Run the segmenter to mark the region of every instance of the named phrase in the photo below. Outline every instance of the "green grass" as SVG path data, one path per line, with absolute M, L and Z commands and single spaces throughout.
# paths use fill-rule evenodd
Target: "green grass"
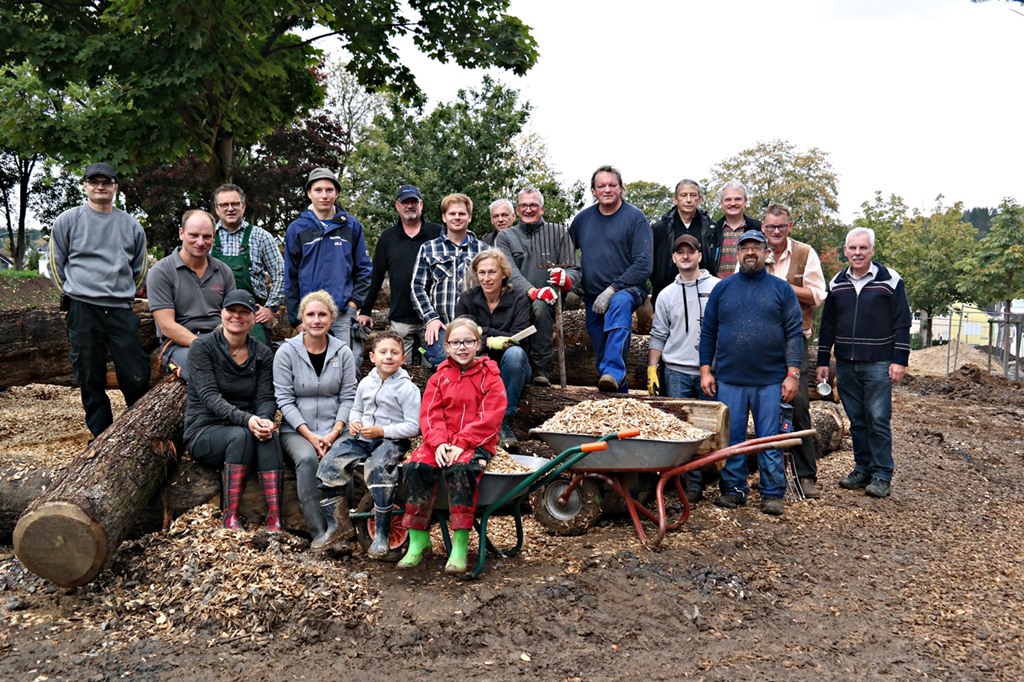
M 28 279 L 36 277 L 43 277 L 37 271 L 29 270 L 18 270 L 8 269 L 6 270 L 0 270 L 0 276 L 7 277 L 14 279 Z

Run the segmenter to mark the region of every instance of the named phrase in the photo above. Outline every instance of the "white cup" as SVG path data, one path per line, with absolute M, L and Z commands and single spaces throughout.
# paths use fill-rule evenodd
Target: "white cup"
M 826 382 L 822 382 L 817 384 L 816 389 L 819 395 L 823 396 L 827 396 L 831 394 L 832 388 L 830 384 Z

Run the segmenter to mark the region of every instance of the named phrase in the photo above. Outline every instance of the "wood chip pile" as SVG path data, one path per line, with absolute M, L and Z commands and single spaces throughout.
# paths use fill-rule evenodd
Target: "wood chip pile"
M 539 427 L 542 431 L 599 436 L 639 428 L 641 432 L 639 438 L 646 439 L 680 441 L 701 440 L 712 434 L 704 430 L 696 428 L 672 415 L 638 401 L 625 399 L 586 400 L 558 412 Z
M 530 473 L 534 470 L 522 464 L 513 459 L 505 450 L 498 448 L 489 463 L 487 469 L 488 473 L 520 474 L 525 473 Z

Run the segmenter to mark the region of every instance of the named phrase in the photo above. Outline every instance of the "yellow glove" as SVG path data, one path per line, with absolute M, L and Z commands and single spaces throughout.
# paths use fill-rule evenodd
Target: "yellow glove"
M 497 336 L 495 337 L 489 337 L 486 343 L 488 348 L 492 350 L 501 351 L 507 350 L 510 347 L 517 344 L 511 337 L 505 336 Z
M 649 394 L 653 396 L 658 394 L 660 388 L 660 384 L 658 374 L 658 366 L 650 366 L 647 368 L 648 380 L 647 386 Z

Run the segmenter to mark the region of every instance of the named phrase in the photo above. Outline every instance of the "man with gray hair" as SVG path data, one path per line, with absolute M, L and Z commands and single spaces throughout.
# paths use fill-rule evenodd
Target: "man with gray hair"
M 678 238 L 685 234 L 692 236 L 698 243 L 701 254 L 701 262 L 708 264 L 705 268 L 712 277 L 717 276 L 717 264 L 713 257 L 718 241 L 716 237 L 720 232 L 707 214 L 699 210 L 701 195 L 699 184 L 694 180 L 686 178 L 676 184 L 673 200 L 674 207 L 666 213 L 652 226 L 654 263 L 651 278 L 652 289 L 651 298 L 652 306 L 656 303 L 657 295 L 676 280 L 677 268 L 673 261 L 673 246 Z
M 518 193 L 516 212 L 520 220 L 515 226 L 501 231 L 498 235 L 495 246 L 504 253 L 512 269 L 511 284 L 514 289 L 528 295 L 532 302 L 533 323 L 537 330 L 530 343 L 530 360 L 533 370 L 533 384 L 541 386 L 549 386 L 553 356 L 552 337 L 554 325 L 554 303 L 580 279 L 580 271 L 576 266 L 575 249 L 564 225 L 544 221 L 544 197 L 537 188 L 527 187 Z M 553 267 L 561 264 L 568 267 Z
M 513 225 L 515 216 L 515 211 L 511 202 L 508 199 L 502 198 L 496 200 L 489 205 L 490 221 L 495 230 L 482 237 L 482 241 L 490 247 L 496 247 L 496 241 L 499 234 Z
M 761 230 L 761 222 L 744 214 L 749 202 L 746 188 L 739 180 L 730 180 L 724 184 L 719 193 L 720 205 L 725 215 L 715 223 L 718 242 L 712 259 L 706 266 L 711 272 L 712 262 L 718 277 L 725 279 L 736 271 L 738 262 L 737 249 L 739 238 L 747 230 Z

